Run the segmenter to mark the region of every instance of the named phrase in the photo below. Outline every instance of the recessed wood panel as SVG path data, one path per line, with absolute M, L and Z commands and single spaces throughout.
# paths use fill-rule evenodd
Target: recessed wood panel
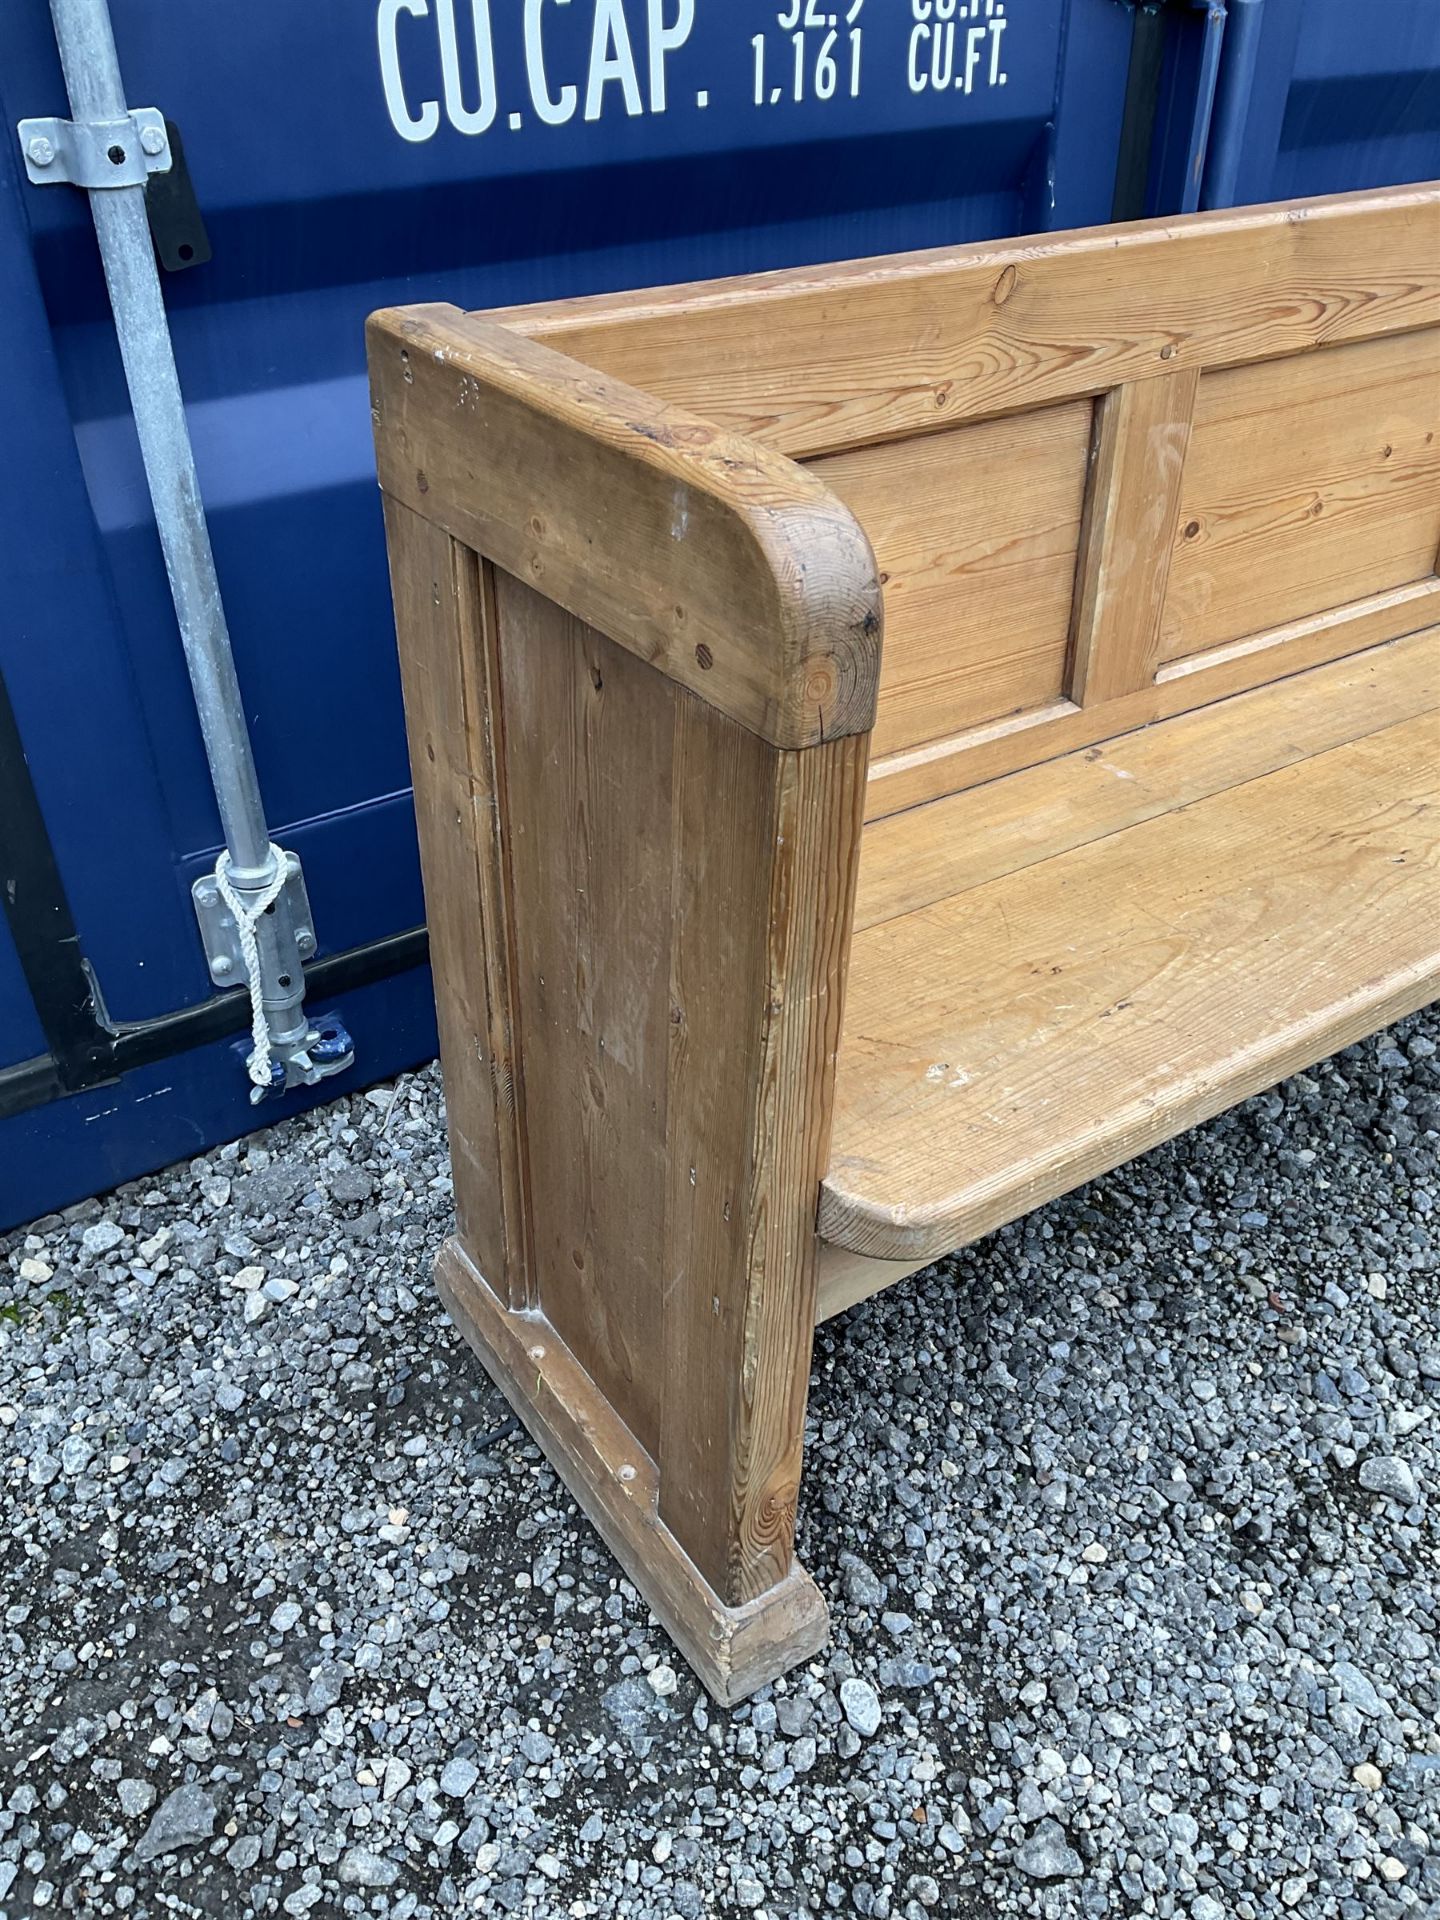
M 1440 544 L 1440 329 L 1364 342 L 1289 359 L 1205 374 L 1199 385 L 1161 637 L 1161 660 L 1182 658 L 1431 576 Z
M 878 756 L 1062 699 L 1093 410 L 1088 400 L 936 435 L 871 447 L 814 461 L 813 469 L 849 506 L 871 539 L 882 574 L 886 625 L 873 753 Z
M 654 1357 L 662 1297 L 671 891 L 670 825 L 674 695 L 664 678 L 512 577 L 496 571 L 509 861 L 513 878 L 515 973 L 532 1213 L 530 1247 L 538 1306 L 639 1441 L 652 1454 L 658 1443 L 662 1381 Z
M 1252 689 L 1415 633 L 1440 619 L 1440 576 L 1353 603 L 1331 615 L 1269 630 L 1256 640 L 1214 649 L 1162 667 L 1151 687 L 1087 708 L 1061 702 L 1015 720 L 968 731 L 871 762 L 866 820 L 875 821 L 1052 759 Z

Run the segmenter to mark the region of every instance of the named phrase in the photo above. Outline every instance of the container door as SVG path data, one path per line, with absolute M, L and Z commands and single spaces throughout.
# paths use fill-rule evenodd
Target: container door
M 112 0 L 116 38 L 130 105 L 159 107 L 179 129 L 189 176 L 155 213 L 177 357 L 272 834 L 302 856 L 321 947 L 309 1004 L 339 1014 L 355 1038 L 356 1067 L 313 1097 L 326 1098 L 426 1059 L 435 1048 L 401 707 L 364 375 L 363 320 L 378 305 L 435 299 L 475 307 L 1102 221 L 1112 204 L 1131 35 L 1131 12 L 1114 0 L 366 0 L 183 9 Z M 213 995 L 189 902 L 191 880 L 213 865 L 220 838 L 84 195 L 26 184 L 10 150 L 0 165 L 0 322 L 13 382 L 0 504 L 7 592 L 0 665 L 46 832 L 41 849 L 74 927 L 22 980 L 16 953 L 0 948 L 0 1223 L 25 1218 L 297 1110 L 301 1093 L 250 1108 L 239 997 Z M 45 6 L 36 0 L 0 16 L 0 80 L 10 149 L 18 118 L 68 111 Z M 46 994 L 74 1007 L 69 1042 L 35 1014 Z
M 1241 144 L 1235 202 L 1252 203 L 1419 181 L 1440 175 L 1440 6 L 1432 0 L 1265 0 L 1257 62 Z

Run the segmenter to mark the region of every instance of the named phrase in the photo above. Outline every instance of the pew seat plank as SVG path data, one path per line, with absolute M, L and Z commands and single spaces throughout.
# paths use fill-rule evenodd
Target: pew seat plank
M 962 807 L 938 801 L 867 829 L 861 857 L 860 904 L 837 1075 L 831 1159 L 819 1209 L 822 1240 L 857 1254 L 912 1266 L 964 1244 L 1428 1002 L 1440 985 L 1440 632 L 1432 630 L 1009 777 L 955 800 L 985 809 L 987 845 L 968 835 Z M 889 899 L 904 898 L 906 855 L 926 869 L 912 887 L 928 903 L 876 920 L 878 880 L 866 891 L 872 836 Z M 960 885 L 938 895 L 948 857 Z

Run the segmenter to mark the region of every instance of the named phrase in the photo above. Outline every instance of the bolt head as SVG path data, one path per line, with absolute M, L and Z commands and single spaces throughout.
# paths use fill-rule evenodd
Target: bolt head
M 228 955 L 219 955 L 214 960 L 211 967 L 212 977 L 219 979 L 228 978 L 234 972 L 234 962 Z
M 27 156 L 31 163 L 38 167 L 46 167 L 53 163 L 55 156 L 55 146 L 49 138 L 41 135 L 36 135 L 29 140 L 27 147 Z
M 159 126 L 147 125 L 140 131 L 140 143 L 143 150 L 147 155 L 156 156 L 162 153 L 166 146 L 166 137 L 164 132 Z

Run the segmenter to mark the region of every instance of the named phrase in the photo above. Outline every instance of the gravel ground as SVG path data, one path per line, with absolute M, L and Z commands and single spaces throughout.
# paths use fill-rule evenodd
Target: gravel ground
M 12 1531 L 0 1597 L 0 1913 L 331 1916 L 838 1914 L 1328 1920 L 1440 1915 L 1440 1177 L 1440 1010 L 1432 1010 L 844 1317 L 819 1334 L 800 1547 L 834 1607 L 833 1650 L 733 1714 L 712 1709 L 436 1308 L 426 1273 L 451 1211 L 438 1076 L 433 1070 L 318 1112 L 0 1240 L 0 1428 Z

